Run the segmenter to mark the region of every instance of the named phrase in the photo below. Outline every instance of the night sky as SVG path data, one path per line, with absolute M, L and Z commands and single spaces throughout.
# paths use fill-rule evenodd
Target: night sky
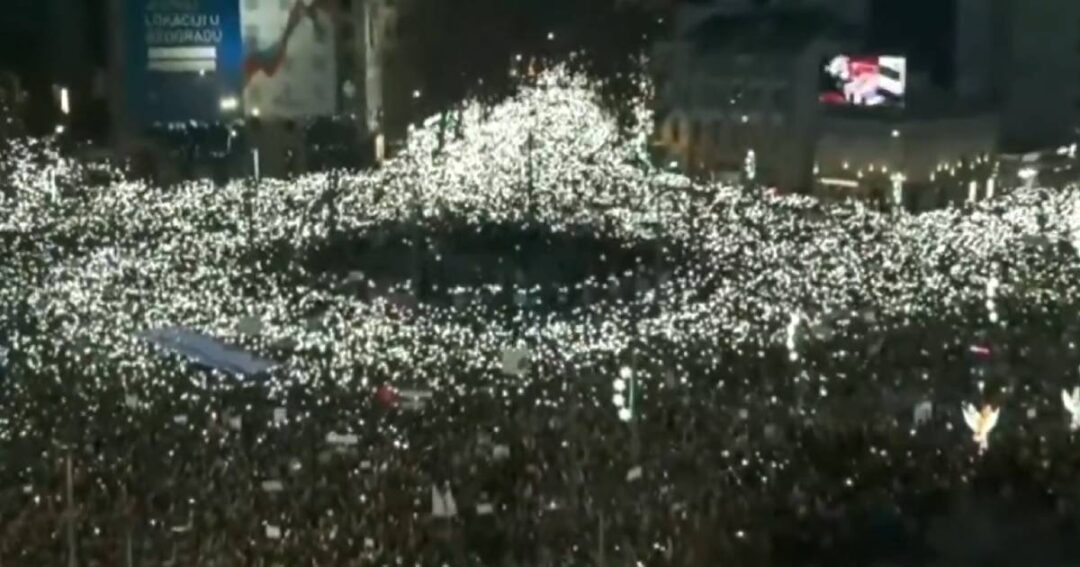
M 956 26 L 956 0 L 878 0 L 873 3 L 870 18 L 870 31 L 867 48 L 880 52 L 905 53 L 914 69 L 928 71 L 934 84 L 943 87 L 951 86 L 954 79 L 955 30 Z

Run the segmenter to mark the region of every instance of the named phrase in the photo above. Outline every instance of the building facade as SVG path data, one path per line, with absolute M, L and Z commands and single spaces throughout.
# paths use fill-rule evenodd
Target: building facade
M 825 114 L 816 148 L 815 175 L 815 194 L 827 198 L 841 199 L 851 197 L 868 199 L 889 207 L 898 206 L 914 211 L 925 210 L 971 199 L 981 199 L 1004 188 L 996 177 L 995 159 L 998 124 L 997 115 L 990 111 L 954 111 L 919 116 L 912 113 L 881 114 L 832 112 Z
M 791 191 L 808 191 L 812 185 L 811 173 L 819 113 L 817 107 L 818 69 L 827 54 L 839 48 L 820 26 L 820 20 L 804 19 L 805 13 L 770 12 L 738 15 L 720 14 L 701 20 L 677 38 L 660 46 L 657 54 L 659 102 L 657 144 L 666 157 L 692 172 L 708 173 L 733 181 L 745 175 L 748 156 L 753 155 L 755 182 Z
M 385 0 L 111 0 L 109 18 L 111 25 L 109 100 L 113 118 L 114 145 L 124 154 L 138 154 L 157 162 L 209 160 L 226 169 L 229 176 L 256 174 L 280 177 L 334 165 L 362 165 L 372 162 L 386 146 L 387 122 L 407 82 L 388 70 L 395 54 L 399 14 L 408 2 Z
M 26 99 L 26 94 L 17 75 L 13 73 L 0 71 L 0 141 L 25 134 L 24 116 Z
M 1080 110 L 1080 2 L 1062 3 L 1048 0 L 947 0 L 904 7 L 884 0 L 718 1 L 697 3 L 680 11 L 674 26 L 675 39 L 657 48 L 658 104 L 657 144 L 669 159 L 687 170 L 734 181 L 745 180 L 748 155 L 753 152 L 758 184 L 835 198 L 862 197 L 914 210 L 984 198 L 1023 184 L 1033 170 L 1043 179 L 1066 171 L 1060 152 L 1076 139 Z M 906 92 L 900 105 L 890 108 L 856 108 L 818 104 L 818 74 L 825 57 L 839 53 L 895 55 L 907 58 Z M 1013 165 L 1036 153 L 1042 157 L 1038 167 Z M 807 6 L 825 20 L 808 29 Z M 892 24 L 905 29 L 881 32 Z

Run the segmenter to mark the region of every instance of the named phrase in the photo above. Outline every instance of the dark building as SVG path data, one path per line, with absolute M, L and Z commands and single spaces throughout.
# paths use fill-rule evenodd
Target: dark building
M 10 0 L 5 6 L 5 15 L 0 24 L 0 68 L 15 73 L 28 95 L 22 112 L 31 133 L 40 134 L 52 132 L 58 123 L 82 137 L 92 137 L 103 133 L 105 122 L 102 118 L 104 100 L 100 72 L 104 68 L 105 56 L 101 25 L 103 21 L 103 0 L 84 0 L 77 2 L 61 0 Z M 61 113 L 60 94 L 64 88 L 67 92 L 69 114 Z

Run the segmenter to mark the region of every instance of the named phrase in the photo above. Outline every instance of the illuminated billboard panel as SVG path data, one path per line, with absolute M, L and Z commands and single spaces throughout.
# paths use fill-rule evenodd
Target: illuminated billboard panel
M 242 83 L 242 46 L 240 28 L 239 0 L 125 0 L 126 35 L 124 48 L 126 55 L 125 79 L 127 106 L 134 121 L 141 125 L 186 121 L 218 121 L 221 117 L 221 101 L 239 96 Z
M 824 62 L 822 66 L 820 100 L 824 104 L 870 107 L 896 107 L 903 106 L 907 88 L 907 62 L 905 57 L 895 56 L 860 56 L 838 55 Z
M 334 24 L 338 17 L 337 0 L 244 0 L 241 15 L 243 41 L 245 46 L 243 102 L 247 114 L 288 119 L 333 115 L 338 109 L 335 28 Z
M 238 118 L 240 112 L 261 117 L 293 119 L 332 115 L 338 110 L 338 86 L 335 25 L 340 15 L 338 0 L 116 0 L 123 4 L 126 21 L 124 49 L 126 56 L 125 79 L 126 104 L 135 123 L 142 126 L 189 121 L 214 122 Z

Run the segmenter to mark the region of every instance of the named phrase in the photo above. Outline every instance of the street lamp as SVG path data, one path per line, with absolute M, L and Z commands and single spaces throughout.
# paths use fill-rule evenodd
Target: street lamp
M 1024 183 L 1025 188 L 1030 189 L 1036 181 L 1039 172 L 1033 167 L 1025 167 L 1018 172 L 1018 176 Z
M 891 176 L 893 197 L 894 204 L 898 207 L 902 207 L 903 203 L 903 185 L 906 180 L 906 176 L 899 172 L 896 172 Z
M 613 398 L 613 403 L 618 410 L 618 416 L 621 421 L 628 422 L 632 419 L 634 415 L 633 411 L 634 397 L 636 386 L 636 377 L 634 371 L 628 366 L 624 366 L 620 368 L 619 375 L 613 382 L 613 388 L 616 392 Z
M 65 116 L 70 114 L 70 97 L 68 88 L 62 87 L 60 90 L 60 110 Z

